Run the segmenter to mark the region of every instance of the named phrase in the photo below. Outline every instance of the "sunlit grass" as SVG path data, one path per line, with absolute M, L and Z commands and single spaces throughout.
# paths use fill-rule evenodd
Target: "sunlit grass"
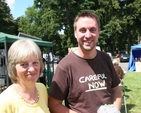
M 126 92 L 125 93 L 126 97 L 126 101 L 128 112 L 129 113 L 141 113 L 141 72 L 128 72 L 124 77 L 124 84 L 126 88 Z M 121 113 L 125 113 L 124 108 L 124 106 L 122 106 L 122 110 Z

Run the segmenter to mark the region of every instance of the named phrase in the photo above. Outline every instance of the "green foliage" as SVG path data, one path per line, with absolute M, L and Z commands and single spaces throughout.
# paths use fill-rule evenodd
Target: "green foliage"
M 15 21 L 10 13 L 10 9 L 8 5 L 6 5 L 8 4 L 3 1 L 0 1 L 0 32 L 9 33 L 9 34 L 13 34 L 17 33 L 17 25 L 16 21 Z
M 98 45 L 105 51 L 109 51 L 113 53 L 116 52 L 116 53 L 120 51 L 121 50 L 125 50 L 129 51 L 131 45 L 139 43 L 138 42 L 138 38 L 136 37 L 140 36 L 141 27 L 141 8 L 140 10 L 141 4 L 141 0 L 34 0 L 34 6 L 30 8 L 27 9 L 25 17 L 21 17 L 19 24 L 19 31 L 38 37 L 42 38 L 43 40 L 52 41 L 54 44 L 54 52 L 55 54 L 64 56 L 64 55 L 68 53 L 67 48 L 74 46 L 77 46 L 77 42 L 75 38 L 74 39 L 73 28 L 73 22 L 75 17 L 79 11 L 84 10 L 92 10 L 97 14 L 99 15 L 101 24 L 101 32 Z M 62 29 L 64 33 L 65 34 L 59 34 L 59 33 Z
M 37 23 L 39 19 L 38 15 L 38 11 L 34 9 L 34 6 L 30 7 L 28 7 L 25 13 L 26 16 L 24 16 L 20 17 L 20 19 L 18 23 L 19 27 L 19 31 L 24 33 L 27 34 L 38 37 L 40 38 L 39 31 L 40 33 L 41 26 Z

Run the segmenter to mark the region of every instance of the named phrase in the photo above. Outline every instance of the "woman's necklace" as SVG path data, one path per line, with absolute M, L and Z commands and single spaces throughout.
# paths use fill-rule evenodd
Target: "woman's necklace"
M 39 98 L 39 94 L 37 88 L 36 88 L 35 92 L 36 90 L 36 97 L 31 101 L 26 99 L 16 87 L 15 85 L 14 88 L 16 92 L 26 103 L 30 104 L 34 104 L 38 102 Z

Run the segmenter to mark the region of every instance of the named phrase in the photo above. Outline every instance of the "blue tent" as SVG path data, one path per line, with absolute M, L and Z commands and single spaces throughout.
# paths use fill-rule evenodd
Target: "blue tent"
M 131 46 L 131 52 L 129 61 L 128 66 L 128 71 L 135 71 L 136 69 L 135 62 L 135 58 L 140 58 L 141 56 L 141 44 L 137 44 L 139 45 Z

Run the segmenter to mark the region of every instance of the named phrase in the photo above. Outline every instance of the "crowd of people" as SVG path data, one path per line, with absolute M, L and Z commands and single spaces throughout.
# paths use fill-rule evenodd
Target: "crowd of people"
M 122 100 L 122 95 L 119 86 L 123 77 L 120 80 L 118 76 L 118 72 L 114 66 L 109 56 L 104 52 L 100 51 L 96 49 L 100 33 L 100 21 L 98 16 L 94 12 L 90 11 L 82 11 L 75 17 L 73 26 L 75 39 L 77 40 L 78 44 L 77 50 L 71 52 L 60 61 L 53 76 L 52 82 L 50 87 L 49 94 L 47 91 L 45 78 L 42 78 L 45 65 L 45 61 L 42 57 L 40 48 L 33 41 L 29 39 L 23 40 L 18 40 L 14 42 L 11 46 L 8 51 L 8 74 L 13 84 L 0 94 L 0 113 L 48 113 L 102 113 L 101 108 L 106 105 L 113 106 L 108 108 L 110 112 L 104 112 L 107 113 L 120 113 L 120 111 Z M 39 78 L 42 83 L 37 82 Z

